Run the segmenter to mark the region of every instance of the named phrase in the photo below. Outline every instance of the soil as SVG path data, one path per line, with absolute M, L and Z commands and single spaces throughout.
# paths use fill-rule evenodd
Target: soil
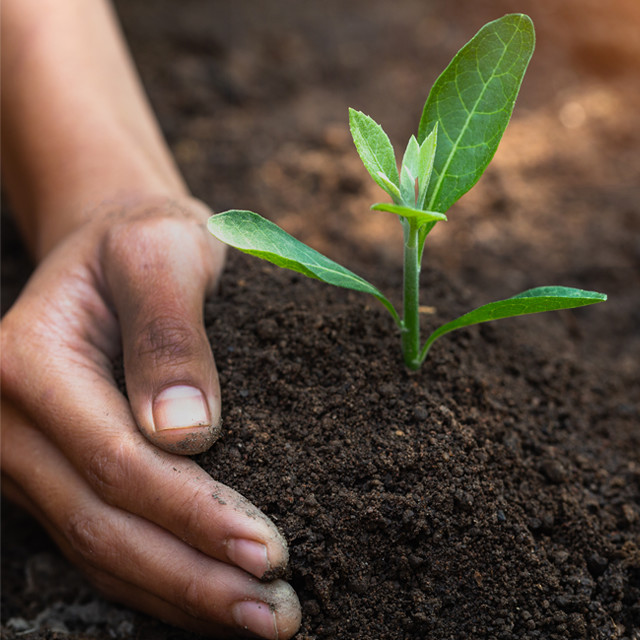
M 398 148 L 415 127 L 429 86 L 457 48 L 485 22 L 512 10 L 528 12 L 536 24 L 539 42 L 510 127 L 487 174 L 428 239 L 422 281 L 425 330 L 485 302 L 542 284 L 565 284 L 609 293 L 607 304 L 465 329 L 437 342 L 423 370 L 409 374 L 401 364 L 398 335 L 382 306 L 360 294 L 336 289 L 232 252 L 217 296 L 206 304 L 207 324 L 220 375 L 224 402 L 224 436 L 197 461 L 212 475 L 247 496 L 277 523 L 291 545 L 289 577 L 303 605 L 303 623 L 296 640 L 591 639 L 640 639 L 640 96 L 638 91 L 640 6 L 636 0 L 501 1 L 389 0 L 233 2 L 119 0 L 117 6 L 145 82 L 169 142 L 195 194 L 218 210 L 234 207 L 258 210 L 302 239 L 368 278 L 398 302 L 401 273 L 399 226 L 392 216 L 367 210 L 381 196 L 360 165 L 345 125 L 347 106 L 360 108 L 381 122 Z M 35 523 L 11 506 L 3 504 L 2 638 L 106 638 L 182 640 L 193 636 L 102 600 L 60 556 Z M 30 271 L 9 221 L 3 220 L 3 309 L 9 305 Z

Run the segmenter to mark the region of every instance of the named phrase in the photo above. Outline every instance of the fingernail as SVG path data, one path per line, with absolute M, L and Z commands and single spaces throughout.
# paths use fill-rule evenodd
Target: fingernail
M 177 385 L 163 390 L 156 396 L 153 406 L 153 418 L 156 431 L 167 429 L 176 429 L 201 426 L 209 426 L 211 422 L 211 417 L 208 405 L 203 393 L 195 387 L 184 385 Z
M 229 539 L 226 545 L 227 556 L 232 562 L 260 579 L 270 568 L 266 546 L 259 542 L 246 539 Z
M 278 639 L 278 633 L 275 614 L 268 605 L 262 602 L 250 601 L 241 601 L 234 604 L 231 611 L 233 619 L 239 627 L 265 638 L 274 639 Z

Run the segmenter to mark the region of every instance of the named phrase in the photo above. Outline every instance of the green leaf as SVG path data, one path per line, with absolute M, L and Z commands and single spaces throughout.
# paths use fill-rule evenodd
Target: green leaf
M 397 202 L 401 202 L 402 200 L 400 189 L 393 183 L 381 172 L 379 172 L 378 176 L 384 185 L 383 189 L 391 196 L 393 200 Z
M 414 135 L 412 135 L 409 140 L 403 157 L 400 174 L 400 186 L 402 201 L 408 206 L 415 205 L 417 200 L 416 195 L 416 181 L 420 174 L 420 147 Z
M 418 208 L 424 209 L 425 200 L 432 173 L 435 156 L 437 141 L 437 135 L 438 123 L 436 122 L 435 126 L 426 138 L 422 142 L 419 149 L 419 166 L 418 170 L 419 190 L 417 204 Z
M 425 104 L 418 131 L 418 141 L 422 142 L 437 122 L 438 126 L 438 141 L 432 177 L 427 193 L 426 208 L 444 212 L 477 182 L 492 158 L 509 121 L 520 86 L 535 45 L 535 34 L 532 20 L 524 14 L 509 14 L 484 26 L 456 55 L 434 84 Z
M 396 187 L 400 185 L 394 150 L 388 137 L 380 125 L 376 123 L 373 119 L 359 111 L 349 108 L 349 115 L 350 128 L 356 148 L 368 172 L 376 183 L 393 197 L 393 193 L 389 190 L 387 182 L 392 182 Z M 380 174 L 387 179 L 382 179 Z
M 390 212 L 405 218 L 412 218 L 416 220 L 419 226 L 428 223 L 434 223 L 438 221 L 446 221 L 447 219 L 446 215 L 438 212 L 424 211 L 411 207 L 389 203 L 377 203 L 371 206 L 371 210 Z
M 601 293 L 560 286 L 544 286 L 528 290 L 510 298 L 486 304 L 440 327 L 429 336 L 421 352 L 420 360 L 423 361 L 430 347 L 436 339 L 454 330 L 481 323 L 511 317 L 548 311 L 575 308 L 605 301 L 607 296 Z
M 287 268 L 304 275 L 337 286 L 371 294 L 379 300 L 389 311 L 398 325 L 402 324 L 393 306 L 379 290 L 362 278 L 299 241 L 272 222 L 253 212 L 244 210 L 230 210 L 210 217 L 207 226 L 210 233 L 223 242 L 245 253 L 262 258 L 280 267 Z

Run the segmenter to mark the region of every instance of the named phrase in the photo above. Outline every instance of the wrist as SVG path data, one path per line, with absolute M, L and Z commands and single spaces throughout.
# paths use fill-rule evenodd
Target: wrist
M 55 0 L 8 0 L 3 4 L 2 21 L 3 86 L 2 99 L 3 124 L 2 149 L 4 187 L 31 251 L 38 260 L 83 222 L 99 202 L 124 196 L 151 194 L 169 197 L 188 193 L 163 139 L 125 46 L 110 6 L 106 0 L 91 2 L 76 0 L 60 3 Z
M 30 190 L 19 190 L 17 195 L 26 197 L 27 201 L 15 203 L 22 217 L 27 214 L 30 228 L 24 231 L 36 260 L 40 260 L 64 238 L 105 211 L 119 208 L 128 209 L 141 203 L 161 199 L 179 199 L 188 197 L 189 192 L 166 147 L 161 143 L 145 146 L 138 143 L 134 132 L 118 125 L 109 114 L 93 119 L 93 128 L 89 123 L 85 124 L 91 135 L 79 132 L 79 140 L 68 139 L 59 145 L 65 152 L 63 158 L 49 163 L 45 169 L 31 175 L 29 180 Z

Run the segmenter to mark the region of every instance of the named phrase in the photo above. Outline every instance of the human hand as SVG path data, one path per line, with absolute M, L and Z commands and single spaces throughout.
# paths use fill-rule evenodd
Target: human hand
M 260 582 L 266 572 L 281 570 L 287 563 L 286 544 L 273 523 L 238 493 L 210 478 L 195 462 L 175 454 L 199 452 L 208 448 L 219 434 L 220 395 L 215 365 L 202 323 L 203 298 L 215 285 L 222 266 L 223 251 L 204 230 L 207 208 L 186 197 L 178 202 L 166 200 L 142 201 L 134 205 L 103 206 L 92 218 L 61 242 L 37 268 L 19 299 L 2 321 L 2 460 L 4 492 L 38 518 L 63 550 L 107 597 L 199 633 L 233 636 L 249 631 L 266 638 L 290 638 L 300 624 L 300 607 L 292 588 L 282 580 Z M 111 366 L 122 345 L 128 400 L 118 391 Z

